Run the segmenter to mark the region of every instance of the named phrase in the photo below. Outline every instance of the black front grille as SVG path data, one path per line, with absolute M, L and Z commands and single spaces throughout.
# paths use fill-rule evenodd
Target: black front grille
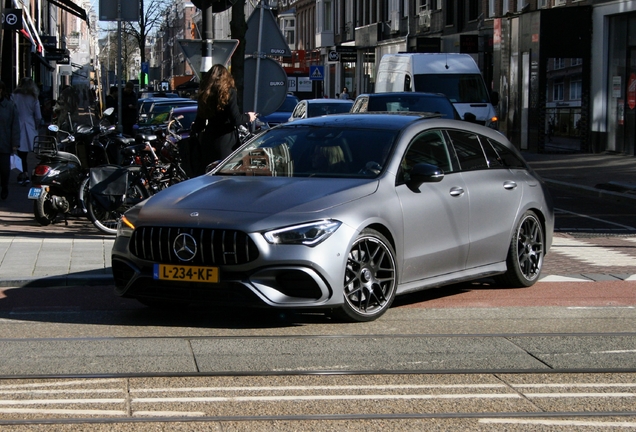
M 248 263 L 258 258 L 258 250 L 252 239 L 244 232 L 233 230 L 198 228 L 150 227 L 141 227 L 134 230 L 129 247 L 132 254 L 138 258 L 154 262 L 173 264 L 202 265 L 236 265 Z M 191 235 L 195 240 L 197 245 L 194 257 L 186 262 L 179 259 L 175 254 L 173 245 L 177 236 L 183 233 Z

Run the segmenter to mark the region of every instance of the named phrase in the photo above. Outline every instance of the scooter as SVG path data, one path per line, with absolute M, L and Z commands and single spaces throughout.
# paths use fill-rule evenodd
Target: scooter
M 79 214 L 83 213 L 83 196 L 88 177 L 78 157 L 72 152 L 57 150 L 61 144 L 63 149 L 75 142 L 74 136 L 69 134 L 59 144 L 54 136 L 36 136 L 34 144 L 34 152 L 39 161 L 38 165 L 34 169 L 32 177 L 32 186 L 29 191 L 27 197 L 34 201 L 34 212 L 35 218 L 41 225 L 46 226 L 54 222 L 59 213 L 67 215 L 79 208 Z M 48 130 L 55 133 L 59 132 L 59 128 L 55 125 L 49 125 Z M 64 222 L 68 225 L 66 217 Z

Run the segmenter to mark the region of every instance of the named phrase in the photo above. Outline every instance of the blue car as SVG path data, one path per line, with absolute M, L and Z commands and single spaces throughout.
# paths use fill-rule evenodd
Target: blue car
M 300 100 L 295 95 L 288 94 L 283 104 L 279 107 L 277 111 L 273 113 L 266 116 L 260 117 L 259 116 L 259 120 L 265 124 L 265 127 L 273 127 L 279 124 L 286 123 L 289 119 L 294 109 Z

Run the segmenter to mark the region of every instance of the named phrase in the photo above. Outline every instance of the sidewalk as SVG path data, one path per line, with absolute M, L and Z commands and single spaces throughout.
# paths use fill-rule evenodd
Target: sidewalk
M 12 172 L 8 199 L 0 202 L 0 287 L 31 286 L 106 285 L 112 284 L 110 253 L 114 238 L 101 234 L 86 218 L 70 217 L 66 226 L 63 222 L 44 227 L 36 222 L 33 215 L 33 202 L 27 199 L 28 186 L 17 185 L 17 172 Z M 633 200 L 636 205 L 636 158 L 622 155 L 600 154 L 527 154 L 523 155 L 538 174 L 554 187 L 575 189 L 590 195 L 617 200 Z M 29 170 L 35 166 L 36 161 L 34 156 L 29 162 Z

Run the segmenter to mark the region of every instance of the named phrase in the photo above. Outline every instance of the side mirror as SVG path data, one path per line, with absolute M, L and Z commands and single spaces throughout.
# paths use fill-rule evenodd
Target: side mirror
M 442 181 L 444 177 L 444 171 L 437 166 L 425 163 L 418 163 L 413 168 L 409 174 L 409 180 L 405 183 L 412 191 L 419 192 L 420 185 L 424 183 L 434 183 Z
M 112 107 L 110 107 L 103 111 L 103 116 L 109 116 L 113 114 L 114 110 L 114 108 Z
M 47 129 L 50 131 L 56 133 L 59 131 L 59 127 L 57 126 L 58 125 L 52 124 L 47 127 Z

